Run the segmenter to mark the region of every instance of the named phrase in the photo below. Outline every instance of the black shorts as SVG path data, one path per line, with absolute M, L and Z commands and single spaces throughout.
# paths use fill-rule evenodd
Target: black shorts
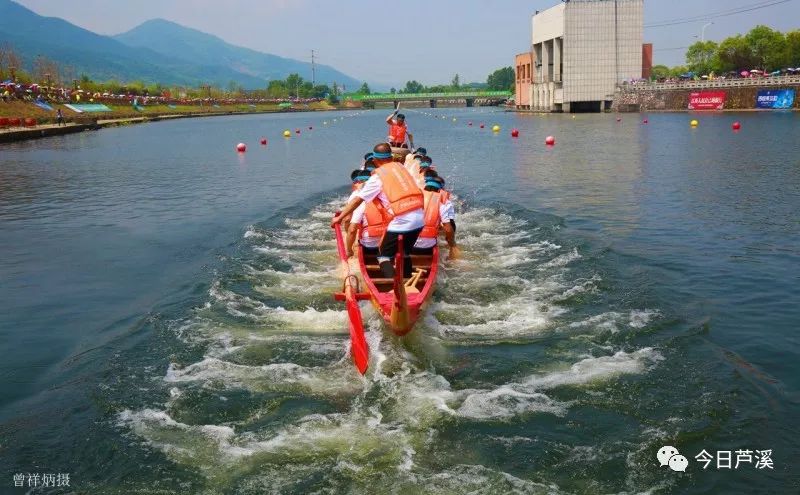
M 405 257 L 409 257 L 416 242 L 422 230 L 422 228 L 412 231 L 399 233 L 387 231 L 383 236 L 379 249 L 378 247 L 379 257 L 393 259 L 397 252 L 398 239 L 401 234 L 403 237 L 403 251 Z

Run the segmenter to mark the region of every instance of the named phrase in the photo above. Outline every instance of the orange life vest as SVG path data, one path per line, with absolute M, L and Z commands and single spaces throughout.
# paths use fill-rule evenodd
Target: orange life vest
M 443 202 L 442 198 L 439 192 L 427 191 L 423 191 L 424 197 L 425 210 L 424 221 L 425 223 L 422 231 L 418 237 L 430 238 L 434 238 L 438 236 L 439 227 L 441 223 L 440 218 L 440 206 Z
M 389 137 L 391 142 L 401 144 L 405 142 L 406 138 L 407 127 L 405 123 L 401 124 L 391 123 L 390 128 Z
M 374 200 L 366 204 L 364 218 L 366 225 L 362 224 L 362 236 L 366 232 L 367 236 L 374 238 L 379 238 L 384 235 L 388 222 L 388 216 L 386 211 L 383 207 L 379 200 Z
M 450 198 L 450 193 L 447 191 L 443 189 L 440 190 L 440 195 L 442 204 L 446 203 Z
M 383 191 L 390 204 L 391 213 L 390 217 L 401 215 L 415 210 L 424 208 L 424 197 L 420 189 L 411 175 L 400 163 L 395 162 L 391 162 L 378 167 L 375 172 L 381 178 Z

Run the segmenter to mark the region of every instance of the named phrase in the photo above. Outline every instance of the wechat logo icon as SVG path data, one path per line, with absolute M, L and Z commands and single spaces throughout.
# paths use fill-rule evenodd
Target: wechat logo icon
M 676 448 L 671 446 L 664 446 L 657 452 L 657 458 L 661 467 L 667 466 L 672 470 L 676 472 L 685 472 L 688 465 L 688 461 L 686 457 L 680 454 Z

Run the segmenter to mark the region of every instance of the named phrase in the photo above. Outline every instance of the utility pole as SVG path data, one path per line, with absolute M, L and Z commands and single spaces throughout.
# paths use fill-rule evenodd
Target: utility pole
M 315 52 L 312 48 L 311 53 L 311 58 L 312 78 L 312 85 L 316 87 L 315 78 Z

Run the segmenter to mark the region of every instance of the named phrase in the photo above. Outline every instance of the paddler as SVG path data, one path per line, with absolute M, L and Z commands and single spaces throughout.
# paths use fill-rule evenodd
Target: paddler
M 425 173 L 429 170 L 434 170 L 432 164 L 432 160 L 429 156 L 424 156 L 412 165 L 410 172 L 415 179 L 419 188 L 424 188 L 425 178 Z
M 427 155 L 427 151 L 424 147 L 418 147 L 413 153 L 406 155 L 404 166 L 410 171 L 412 170 L 412 166 L 413 166 L 415 162 L 418 166 L 419 159 Z
M 415 183 L 414 179 L 402 165 L 393 161 L 390 143 L 380 143 L 374 147 L 373 160 L 378 167 L 368 180 L 355 196 L 332 221 L 332 227 L 336 227 L 363 202 L 378 202 L 383 209 L 388 221 L 385 232 L 378 247 L 378 254 L 377 258 L 382 274 L 386 278 L 394 278 L 395 274 L 393 262 L 396 254 L 399 237 L 403 235 L 404 269 L 404 278 L 410 277 L 412 268 L 411 251 L 424 225 L 424 195 Z M 405 290 L 402 283 L 398 285 L 396 294 L 398 301 L 405 301 Z
M 438 176 L 436 171 L 428 169 L 425 173 L 424 191 L 423 189 L 425 208 L 424 227 L 414 246 L 413 254 L 423 254 L 428 255 L 432 254 L 433 247 L 437 245 L 440 228 L 444 231 L 446 241 L 449 247 L 448 259 L 454 260 L 460 257 L 460 251 L 455 240 L 455 210 L 449 195 L 443 188 L 445 183 L 444 179 Z
M 389 126 L 389 131 L 388 142 L 392 147 L 401 148 L 409 148 L 405 141 L 408 140 L 413 143 L 413 135 L 408 130 L 405 120 L 405 114 L 399 114 L 399 109 L 395 109 L 394 112 L 387 117 L 386 122 Z

